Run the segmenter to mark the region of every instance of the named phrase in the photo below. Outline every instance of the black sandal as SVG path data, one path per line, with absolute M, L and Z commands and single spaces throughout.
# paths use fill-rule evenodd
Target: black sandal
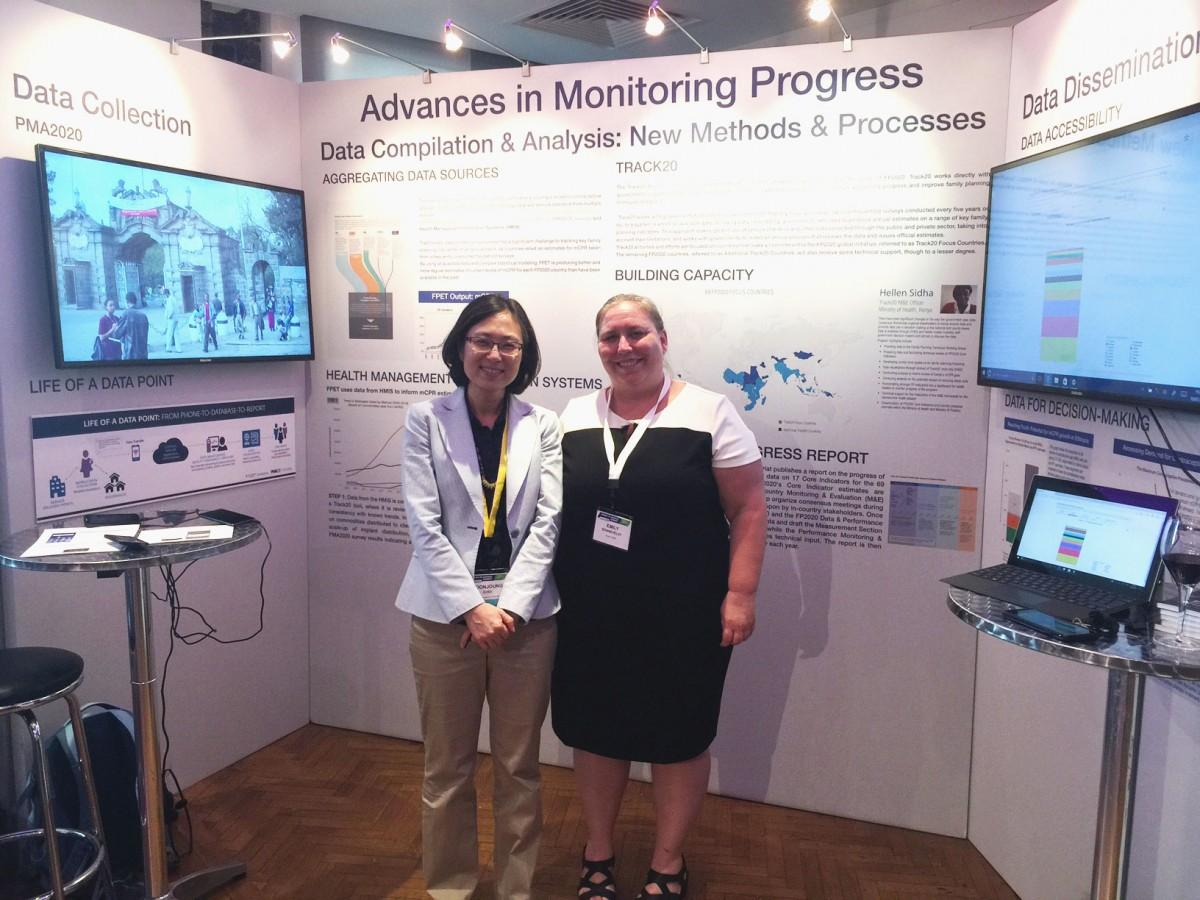
M 583 870 L 579 880 L 577 895 L 577 900 L 616 900 L 617 894 L 613 871 L 615 867 L 615 855 L 604 860 L 593 861 L 582 857 L 581 862 Z M 598 881 L 591 880 L 597 875 L 604 876 Z
M 679 872 L 671 874 L 659 872 L 652 868 L 648 870 L 643 889 L 637 896 L 636 900 L 658 900 L 658 898 L 672 898 L 672 900 L 681 900 L 687 896 L 688 878 L 688 871 L 685 857 Z M 656 886 L 661 893 L 657 894 L 648 893 L 644 888 L 652 885 Z M 676 893 L 670 889 L 677 886 L 680 890 Z

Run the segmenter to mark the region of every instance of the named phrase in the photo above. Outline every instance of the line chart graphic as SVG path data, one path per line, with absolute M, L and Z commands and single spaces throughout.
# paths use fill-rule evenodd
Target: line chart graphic
M 375 454 L 365 465 L 352 467 L 345 470 L 344 475 L 348 486 L 367 487 L 388 490 L 399 490 L 402 485 L 400 474 L 401 462 L 387 462 L 383 460 L 394 440 L 396 456 L 399 455 L 400 443 L 399 438 L 402 428 L 398 428 L 388 438 Z
M 350 404 L 339 398 L 329 398 L 338 402 L 328 404 L 330 416 L 327 427 L 328 452 L 334 477 L 342 481 L 346 490 L 369 490 L 398 496 L 402 485 L 401 466 L 404 409 L 389 407 L 384 416 L 376 405 Z

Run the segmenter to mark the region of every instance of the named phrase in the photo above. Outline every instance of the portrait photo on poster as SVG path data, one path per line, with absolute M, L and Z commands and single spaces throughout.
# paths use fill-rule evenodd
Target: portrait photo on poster
M 977 285 L 969 284 L 945 284 L 941 286 L 939 300 L 941 314 L 976 314 L 978 310 L 977 302 L 978 290 Z

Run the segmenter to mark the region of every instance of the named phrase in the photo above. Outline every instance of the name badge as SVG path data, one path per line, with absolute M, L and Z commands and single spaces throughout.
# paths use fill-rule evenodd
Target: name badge
M 474 583 L 483 601 L 493 606 L 497 605 L 507 572 L 506 570 L 494 570 L 474 574 Z
M 628 551 L 632 526 L 632 518 L 616 511 L 601 508 L 597 510 L 593 534 L 593 540 L 599 543 L 619 549 L 623 551 Z

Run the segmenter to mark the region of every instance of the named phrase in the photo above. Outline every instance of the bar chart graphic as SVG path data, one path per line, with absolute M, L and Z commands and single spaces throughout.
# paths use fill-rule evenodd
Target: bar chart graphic
M 1077 567 L 1086 535 L 1086 530 L 1072 526 L 1065 526 L 1056 558 L 1062 564 Z
M 1042 362 L 1063 363 L 1075 363 L 1077 359 L 1083 260 L 1084 253 L 1082 248 L 1051 251 L 1046 258 L 1040 356 Z
M 1007 543 L 1013 543 L 1019 528 L 1020 519 L 1023 506 L 1020 495 L 1015 492 L 1009 492 L 1005 513 L 1005 539 Z
M 1023 472 L 1023 483 L 1021 492 L 1008 490 L 1005 508 L 1005 541 L 1010 544 L 1014 542 L 1019 529 L 1025 503 L 1032 487 L 1033 480 L 1040 472 L 1036 465 L 1025 464 Z

